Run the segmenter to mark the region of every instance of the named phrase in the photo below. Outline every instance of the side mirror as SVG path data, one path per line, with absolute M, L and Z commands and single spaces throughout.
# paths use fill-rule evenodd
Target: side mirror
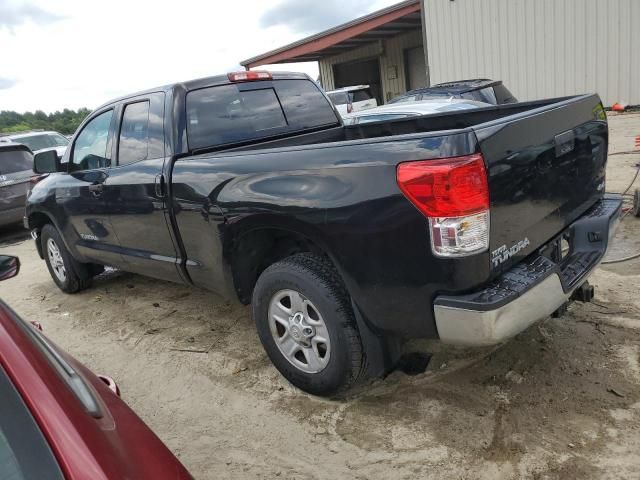
M 20 262 L 18 257 L 12 256 L 8 256 L 0 255 L 0 281 L 9 279 L 15 277 L 19 273 L 20 267 Z
M 35 154 L 34 158 L 34 162 L 33 171 L 38 174 L 44 174 L 57 172 L 61 171 L 61 165 L 56 150 L 48 150 Z

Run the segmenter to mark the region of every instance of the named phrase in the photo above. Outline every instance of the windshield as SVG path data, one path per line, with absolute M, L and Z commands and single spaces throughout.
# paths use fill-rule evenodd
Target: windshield
M 397 103 L 401 103 L 412 102 L 430 99 L 442 99 L 461 98 L 460 95 L 447 94 L 447 92 L 443 91 L 422 91 L 424 92 L 415 93 L 408 95 L 397 97 L 388 102 L 390 104 Z
M 14 141 L 25 145 L 34 151 L 50 148 L 61 147 L 67 146 L 70 141 L 58 133 L 53 133 L 51 134 L 39 134 L 20 137 L 14 137 Z

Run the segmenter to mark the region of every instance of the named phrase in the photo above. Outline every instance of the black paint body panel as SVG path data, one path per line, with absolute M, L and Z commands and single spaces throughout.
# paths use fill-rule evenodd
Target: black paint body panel
M 545 244 L 602 198 L 607 141 L 607 125 L 598 96 L 592 95 L 497 106 L 482 109 L 348 127 L 338 126 L 195 154 L 188 149 L 185 114 L 185 95 L 188 90 L 226 82 L 223 76 L 166 87 L 164 112 L 165 158 L 121 167 L 117 173 L 107 172 L 114 193 L 102 208 L 60 197 L 58 193 L 76 182 L 67 174 L 54 174 L 36 186 L 28 202 L 28 215 L 40 212 L 50 217 L 62 233 L 73 255 L 84 261 L 113 257 L 108 263 L 143 274 L 193 284 L 232 298 L 237 295 L 230 264 L 233 247 L 243 235 L 261 229 L 288 231 L 307 238 L 334 260 L 354 301 L 370 324 L 380 331 L 404 337 L 438 337 L 433 316 L 433 300 L 439 294 L 465 293 L 483 286 Z M 396 182 L 396 167 L 401 162 L 459 156 L 482 152 L 489 174 L 491 213 L 490 251 L 457 259 L 439 259 L 431 253 L 427 219 L 403 196 Z M 108 239 L 113 231 L 127 240 L 114 246 L 105 241 L 104 252 L 87 254 L 87 245 L 78 235 L 78 222 L 88 219 L 101 222 Z M 530 245 L 494 267 L 490 252 L 505 244 L 508 248 L 526 236 Z M 161 174 L 166 190 L 159 193 L 150 180 Z M 137 252 L 136 238 L 145 238 Z M 99 216 L 107 211 L 107 222 Z

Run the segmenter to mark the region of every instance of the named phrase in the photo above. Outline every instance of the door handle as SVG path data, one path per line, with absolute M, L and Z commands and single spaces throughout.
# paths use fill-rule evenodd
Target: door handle
M 159 174 L 155 176 L 154 184 L 155 196 L 158 198 L 164 198 L 165 194 L 165 179 L 163 174 Z
M 102 183 L 97 183 L 99 184 L 93 184 L 88 186 L 89 191 L 96 196 L 97 196 L 101 195 L 104 189 L 104 187 Z

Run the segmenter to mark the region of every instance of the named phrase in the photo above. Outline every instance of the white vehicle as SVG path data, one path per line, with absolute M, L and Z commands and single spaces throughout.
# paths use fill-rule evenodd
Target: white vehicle
M 471 100 L 450 98 L 440 98 L 415 102 L 398 103 L 386 105 L 368 110 L 350 114 L 343 117 L 344 125 L 352 125 L 391 120 L 409 117 L 426 115 L 461 110 L 466 110 L 493 106 L 490 104 Z
M 377 107 L 377 101 L 371 92 L 370 85 L 356 85 L 342 88 L 326 92 L 329 97 L 336 107 L 339 113 L 343 116 L 356 112 Z
M 53 131 L 32 131 L 28 132 L 11 134 L 0 137 L 0 142 L 10 142 L 19 143 L 27 146 L 34 154 L 44 150 L 55 149 L 59 158 L 63 156 L 69 143 L 69 139 L 57 132 Z

